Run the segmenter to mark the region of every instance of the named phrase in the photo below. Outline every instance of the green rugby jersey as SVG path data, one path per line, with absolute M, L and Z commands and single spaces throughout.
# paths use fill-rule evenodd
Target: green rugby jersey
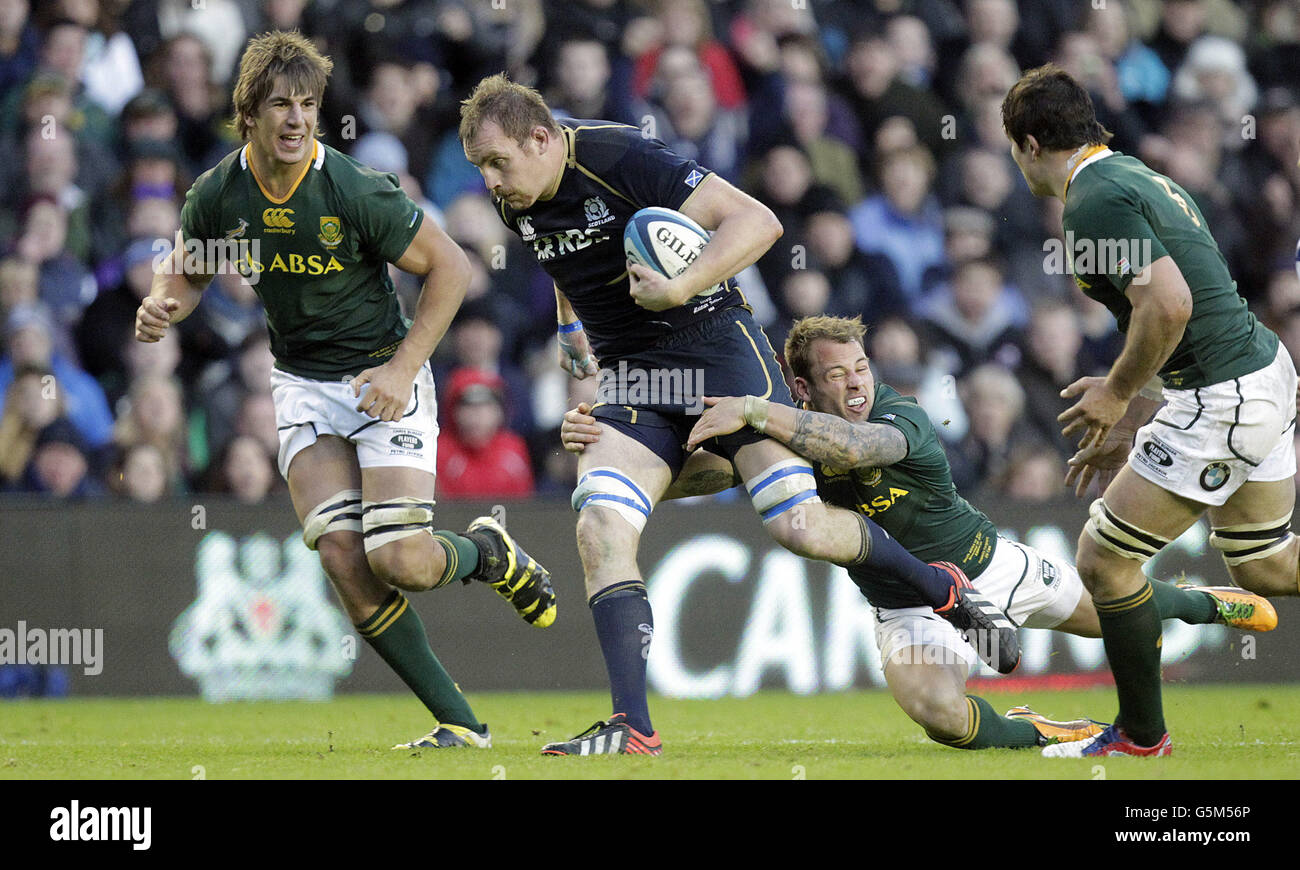
M 1080 162 L 1067 186 L 1063 219 L 1067 257 L 1072 258 L 1075 280 L 1086 295 L 1106 305 L 1117 320 L 1120 331 L 1127 332 L 1133 306 L 1125 294 L 1132 284 L 1140 294 L 1141 287 L 1132 283 L 1137 273 L 1165 255 L 1172 257 L 1191 291 L 1193 310 L 1182 339 L 1158 373 L 1167 387 L 1178 389 L 1202 387 L 1253 372 L 1273 362 L 1279 339 L 1250 313 L 1195 201 L 1185 190 L 1133 157 L 1099 148 Z
M 407 331 L 386 265 L 400 259 L 419 229 L 424 213 L 398 187 L 396 177 L 368 168 L 317 140 L 311 160 L 286 197 L 273 199 L 253 172 L 246 144 L 199 177 L 187 194 L 180 221 L 187 247 L 212 240 L 250 244 L 237 250 L 240 271 L 248 277 L 265 308 L 276 366 L 295 375 L 333 381 L 387 361 Z
M 814 462 L 818 493 L 826 503 L 856 511 L 872 519 L 915 556 L 925 561 L 949 561 L 959 565 L 971 580 L 980 575 L 990 562 L 998 539 L 996 525 L 957 493 L 946 456 L 932 423 L 913 397 L 905 397 L 884 383 L 877 383 L 868 423 L 891 425 L 904 433 L 909 448 L 906 457 L 897 463 L 877 468 L 839 470 Z M 920 606 L 925 604 L 908 584 L 864 571 L 850 570 L 850 574 L 873 606 L 888 608 Z

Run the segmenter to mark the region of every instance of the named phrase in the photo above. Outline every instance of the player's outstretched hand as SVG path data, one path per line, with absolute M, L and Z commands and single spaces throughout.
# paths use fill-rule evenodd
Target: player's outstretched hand
M 136 318 L 135 337 L 138 341 L 152 343 L 161 340 L 171 322 L 171 314 L 177 310 L 180 304 L 176 299 L 169 297 L 160 299 L 152 296 L 146 296 L 137 310 Z
M 577 379 L 581 380 L 599 374 L 599 369 L 590 349 L 590 343 L 584 330 L 580 328 L 574 331 L 558 335 L 559 350 L 558 354 L 560 367 Z
M 600 438 L 601 429 L 591 412 L 594 406 L 584 402 L 564 414 L 561 430 L 561 440 L 566 451 L 577 454 L 582 453 L 588 444 L 596 443 Z
M 1080 449 L 1104 444 L 1111 430 L 1118 421 L 1122 419 L 1130 403 L 1113 392 L 1103 377 L 1085 377 L 1074 382 L 1060 392 L 1062 398 L 1080 397 L 1075 404 L 1058 416 L 1058 422 L 1063 423 L 1062 436 L 1068 438 L 1079 432 L 1084 433 L 1078 443 Z
M 667 277 L 647 267 L 628 261 L 630 294 L 637 305 L 651 311 L 661 311 L 676 307 L 681 304 L 675 297 L 676 287 Z
M 1133 433 L 1112 429 L 1102 445 L 1090 445 L 1082 448 L 1068 460 L 1069 467 L 1065 480 L 1066 487 L 1074 486 L 1076 497 L 1084 497 L 1093 481 L 1097 481 L 1099 494 L 1103 493 L 1117 472 L 1126 462 L 1128 453 L 1132 445 Z
M 387 363 L 381 366 L 364 370 L 350 381 L 355 396 L 360 399 L 355 409 L 375 419 L 392 422 L 402 418 L 410 402 L 413 388 L 413 379 Z
M 707 407 L 690 432 L 686 446 L 687 451 L 693 451 L 702 443 L 708 439 L 734 433 L 746 425 L 744 413 L 745 397 L 706 397 L 702 400 Z

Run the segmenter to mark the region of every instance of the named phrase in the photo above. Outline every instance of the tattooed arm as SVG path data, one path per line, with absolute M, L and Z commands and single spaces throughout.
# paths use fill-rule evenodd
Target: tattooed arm
M 786 445 L 804 457 L 838 469 L 891 466 L 907 457 L 908 450 L 907 440 L 901 430 L 887 424 L 871 423 L 856 424 L 835 415 L 791 408 L 773 402 L 769 407 L 764 434 Z
M 804 457 L 840 469 L 890 465 L 907 458 L 908 442 L 901 431 L 890 425 L 869 423 L 856 424 L 835 415 L 798 409 L 752 397 L 704 398 L 707 407 L 690 434 L 686 448 L 693 449 L 709 438 L 732 433 L 747 425 L 786 445 Z

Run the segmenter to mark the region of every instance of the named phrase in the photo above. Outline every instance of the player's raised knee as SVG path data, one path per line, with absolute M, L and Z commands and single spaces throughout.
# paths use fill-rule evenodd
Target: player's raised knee
M 816 489 L 816 479 L 811 465 L 806 459 L 792 458 L 773 464 L 745 482 L 755 509 L 760 515 L 770 535 L 783 546 L 801 556 L 817 557 L 819 548 L 818 521 L 824 509 Z
M 365 550 L 370 567 L 378 578 L 398 588 L 410 591 L 421 591 L 433 587 L 442 570 L 443 550 L 432 542 L 433 502 L 414 497 L 400 497 L 381 501 L 363 503 L 362 520 Z

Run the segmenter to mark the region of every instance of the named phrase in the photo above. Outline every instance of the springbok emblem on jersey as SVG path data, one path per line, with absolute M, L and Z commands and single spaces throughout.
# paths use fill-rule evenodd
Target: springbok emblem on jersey
M 318 239 L 322 245 L 329 249 L 333 249 L 341 243 L 343 239 L 341 220 L 335 216 L 321 216 L 320 221 L 320 232 Z

